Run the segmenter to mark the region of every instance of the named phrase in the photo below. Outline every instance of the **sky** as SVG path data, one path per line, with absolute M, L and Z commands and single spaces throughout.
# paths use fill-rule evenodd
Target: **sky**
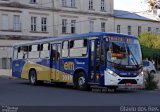
M 144 11 L 148 10 L 148 3 L 147 5 L 146 0 L 114 0 L 114 9 L 123 10 L 135 12 L 138 11 Z

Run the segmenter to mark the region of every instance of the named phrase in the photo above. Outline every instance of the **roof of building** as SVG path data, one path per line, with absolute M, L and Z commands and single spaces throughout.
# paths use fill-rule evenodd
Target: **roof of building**
M 148 21 L 160 21 L 160 18 L 156 15 L 152 14 L 148 12 L 132 12 L 120 10 L 114 10 L 114 17 L 118 18 L 129 19 L 143 20 Z

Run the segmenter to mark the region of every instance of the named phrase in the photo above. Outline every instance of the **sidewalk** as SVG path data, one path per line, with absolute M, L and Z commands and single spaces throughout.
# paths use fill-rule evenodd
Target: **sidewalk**
M 12 76 L 11 73 L 12 75 L 12 70 L 8 69 L 0 69 L 0 77 L 12 77 Z

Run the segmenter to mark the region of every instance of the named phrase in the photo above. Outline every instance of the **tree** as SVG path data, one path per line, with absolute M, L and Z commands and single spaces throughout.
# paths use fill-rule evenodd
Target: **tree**
M 153 90 L 158 88 L 158 80 L 155 80 L 155 78 L 154 74 L 148 73 L 144 76 L 146 76 L 145 79 L 145 89 L 148 90 Z
M 160 0 L 147 0 L 147 3 L 148 1 L 150 8 L 151 6 L 151 10 L 156 9 L 160 9 Z
M 148 58 L 149 57 L 156 58 L 156 56 L 160 55 L 160 35 L 154 34 L 147 32 L 145 32 L 141 34 L 139 39 L 140 41 L 140 42 L 142 49 L 143 54 L 143 58 Z
M 160 67 L 159 65 L 160 63 L 159 64 L 160 56 L 160 35 L 154 34 L 147 32 L 145 32 L 141 34 L 139 39 L 140 41 L 141 47 L 142 49 L 143 59 L 149 58 L 153 60 L 154 60 L 155 64 L 155 67 L 158 68 Z

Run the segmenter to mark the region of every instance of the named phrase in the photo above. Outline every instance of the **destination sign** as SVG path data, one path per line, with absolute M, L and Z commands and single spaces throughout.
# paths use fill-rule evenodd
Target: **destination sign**
M 121 37 L 112 36 L 108 37 L 109 41 L 111 41 L 124 42 L 130 43 L 134 42 L 135 39 L 125 37 Z

